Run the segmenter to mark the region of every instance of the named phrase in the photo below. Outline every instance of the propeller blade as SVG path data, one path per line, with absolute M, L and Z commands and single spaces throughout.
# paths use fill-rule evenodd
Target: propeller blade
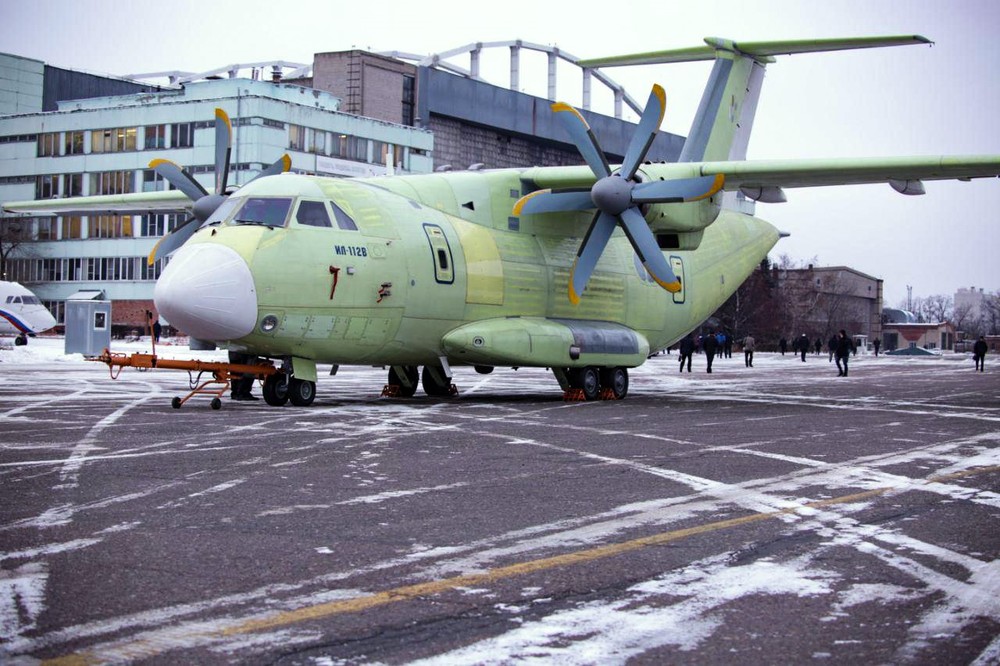
M 637 204 L 656 203 L 691 202 L 710 197 L 722 189 L 725 179 L 723 174 L 717 175 L 673 180 L 655 181 L 640 183 L 632 190 L 632 201 Z
M 224 110 L 216 107 L 215 136 L 215 177 L 216 181 L 215 194 L 225 194 L 229 174 L 231 151 L 231 139 L 232 133 L 230 119 Z
M 631 180 L 641 164 L 662 123 L 665 110 L 666 99 L 664 90 L 659 84 L 654 84 L 640 121 L 627 149 L 620 174 L 625 180 Z
M 615 217 L 600 211 L 595 215 L 578 251 L 578 255 L 570 271 L 569 286 L 569 299 L 575 305 L 580 302 L 581 296 L 597 263 L 617 225 Z
M 560 190 L 543 189 L 527 194 L 517 201 L 513 209 L 513 215 L 518 216 L 529 214 L 556 212 L 579 211 L 591 209 L 595 207 L 589 188 L 581 190 L 568 189 Z
M 666 290 L 675 293 L 681 290 L 681 283 L 676 277 L 659 247 L 655 238 L 641 213 L 634 206 L 624 210 L 620 216 L 623 229 L 643 265 L 657 283 Z
M 157 260 L 167 256 L 178 249 L 200 228 L 200 224 L 195 224 L 199 219 L 192 216 L 158 241 L 148 256 L 148 265 L 152 266 Z
M 573 106 L 560 102 L 552 105 L 551 108 L 557 118 L 570 136 L 574 144 L 598 179 L 611 175 L 610 166 L 604 153 L 598 144 L 597 140 L 583 116 Z
M 175 163 L 164 159 L 154 159 L 149 163 L 149 167 L 192 200 L 196 201 L 209 193 L 186 171 Z
M 250 181 L 248 182 L 252 182 L 257 179 L 278 174 L 289 171 L 291 167 L 291 158 L 286 154 L 285 154 L 275 162 L 263 170 Z

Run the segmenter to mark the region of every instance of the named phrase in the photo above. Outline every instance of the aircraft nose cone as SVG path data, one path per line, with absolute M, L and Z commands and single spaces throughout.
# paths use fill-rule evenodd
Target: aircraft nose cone
M 170 324 L 190 336 L 201 340 L 214 341 L 237 339 L 250 333 L 255 327 L 257 316 L 257 301 L 253 277 L 246 262 L 238 253 L 226 246 L 209 243 L 183 246 L 176 252 L 158 280 L 154 290 L 154 301 L 158 310 Z

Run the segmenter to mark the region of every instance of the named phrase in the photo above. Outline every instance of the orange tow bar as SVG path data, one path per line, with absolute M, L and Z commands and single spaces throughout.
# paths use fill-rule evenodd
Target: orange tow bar
M 252 374 L 257 380 L 263 380 L 279 371 L 271 362 L 263 360 L 256 364 L 237 364 L 225 362 L 216 362 L 159 358 L 155 353 L 149 354 L 140 353 L 126 354 L 114 353 L 107 349 L 100 355 L 90 360 L 102 362 L 108 365 L 112 379 L 117 379 L 123 368 L 185 370 L 189 373 L 191 390 L 184 398 L 174 397 L 171 404 L 177 410 L 194 395 L 209 395 L 214 396 L 211 402 L 211 408 L 217 410 L 221 408 L 221 396 L 230 388 L 231 380 Z M 201 380 L 204 373 L 211 373 L 211 379 Z

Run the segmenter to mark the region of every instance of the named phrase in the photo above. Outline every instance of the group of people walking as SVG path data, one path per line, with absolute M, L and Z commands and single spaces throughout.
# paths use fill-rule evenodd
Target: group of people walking
M 726 334 L 713 332 L 696 337 L 690 333 L 678 344 L 680 372 L 691 372 L 693 354 L 704 351 L 706 359 L 706 373 L 712 373 L 713 360 L 717 355 L 721 357 L 731 357 L 732 345 L 732 338 Z M 839 377 L 847 377 L 849 358 L 857 353 L 857 346 L 843 328 L 827 342 L 830 363 L 836 361 Z M 818 337 L 813 343 L 804 332 L 799 338 L 793 340 L 791 347 L 792 351 L 801 355 L 801 360 L 805 363 L 807 354 L 814 349 L 816 354 L 821 354 L 822 344 Z M 982 372 L 988 347 L 983 335 L 973 346 L 973 354 L 976 370 Z M 749 332 L 743 339 L 742 344 L 746 368 L 752 368 L 756 341 Z M 779 348 L 783 356 L 788 349 L 788 341 L 781 337 Z M 877 338 L 873 343 L 874 355 L 879 356 L 880 342 Z

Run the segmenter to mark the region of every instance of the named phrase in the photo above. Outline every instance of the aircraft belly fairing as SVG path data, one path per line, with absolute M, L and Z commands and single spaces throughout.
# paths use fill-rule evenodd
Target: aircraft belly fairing
M 649 344 L 645 337 L 628 327 L 613 322 L 570 319 L 524 317 L 507 317 L 464 324 L 445 335 L 441 342 L 451 362 L 487 366 L 518 366 L 563 368 L 592 366 L 611 367 L 637 367 L 645 361 L 649 352 Z

